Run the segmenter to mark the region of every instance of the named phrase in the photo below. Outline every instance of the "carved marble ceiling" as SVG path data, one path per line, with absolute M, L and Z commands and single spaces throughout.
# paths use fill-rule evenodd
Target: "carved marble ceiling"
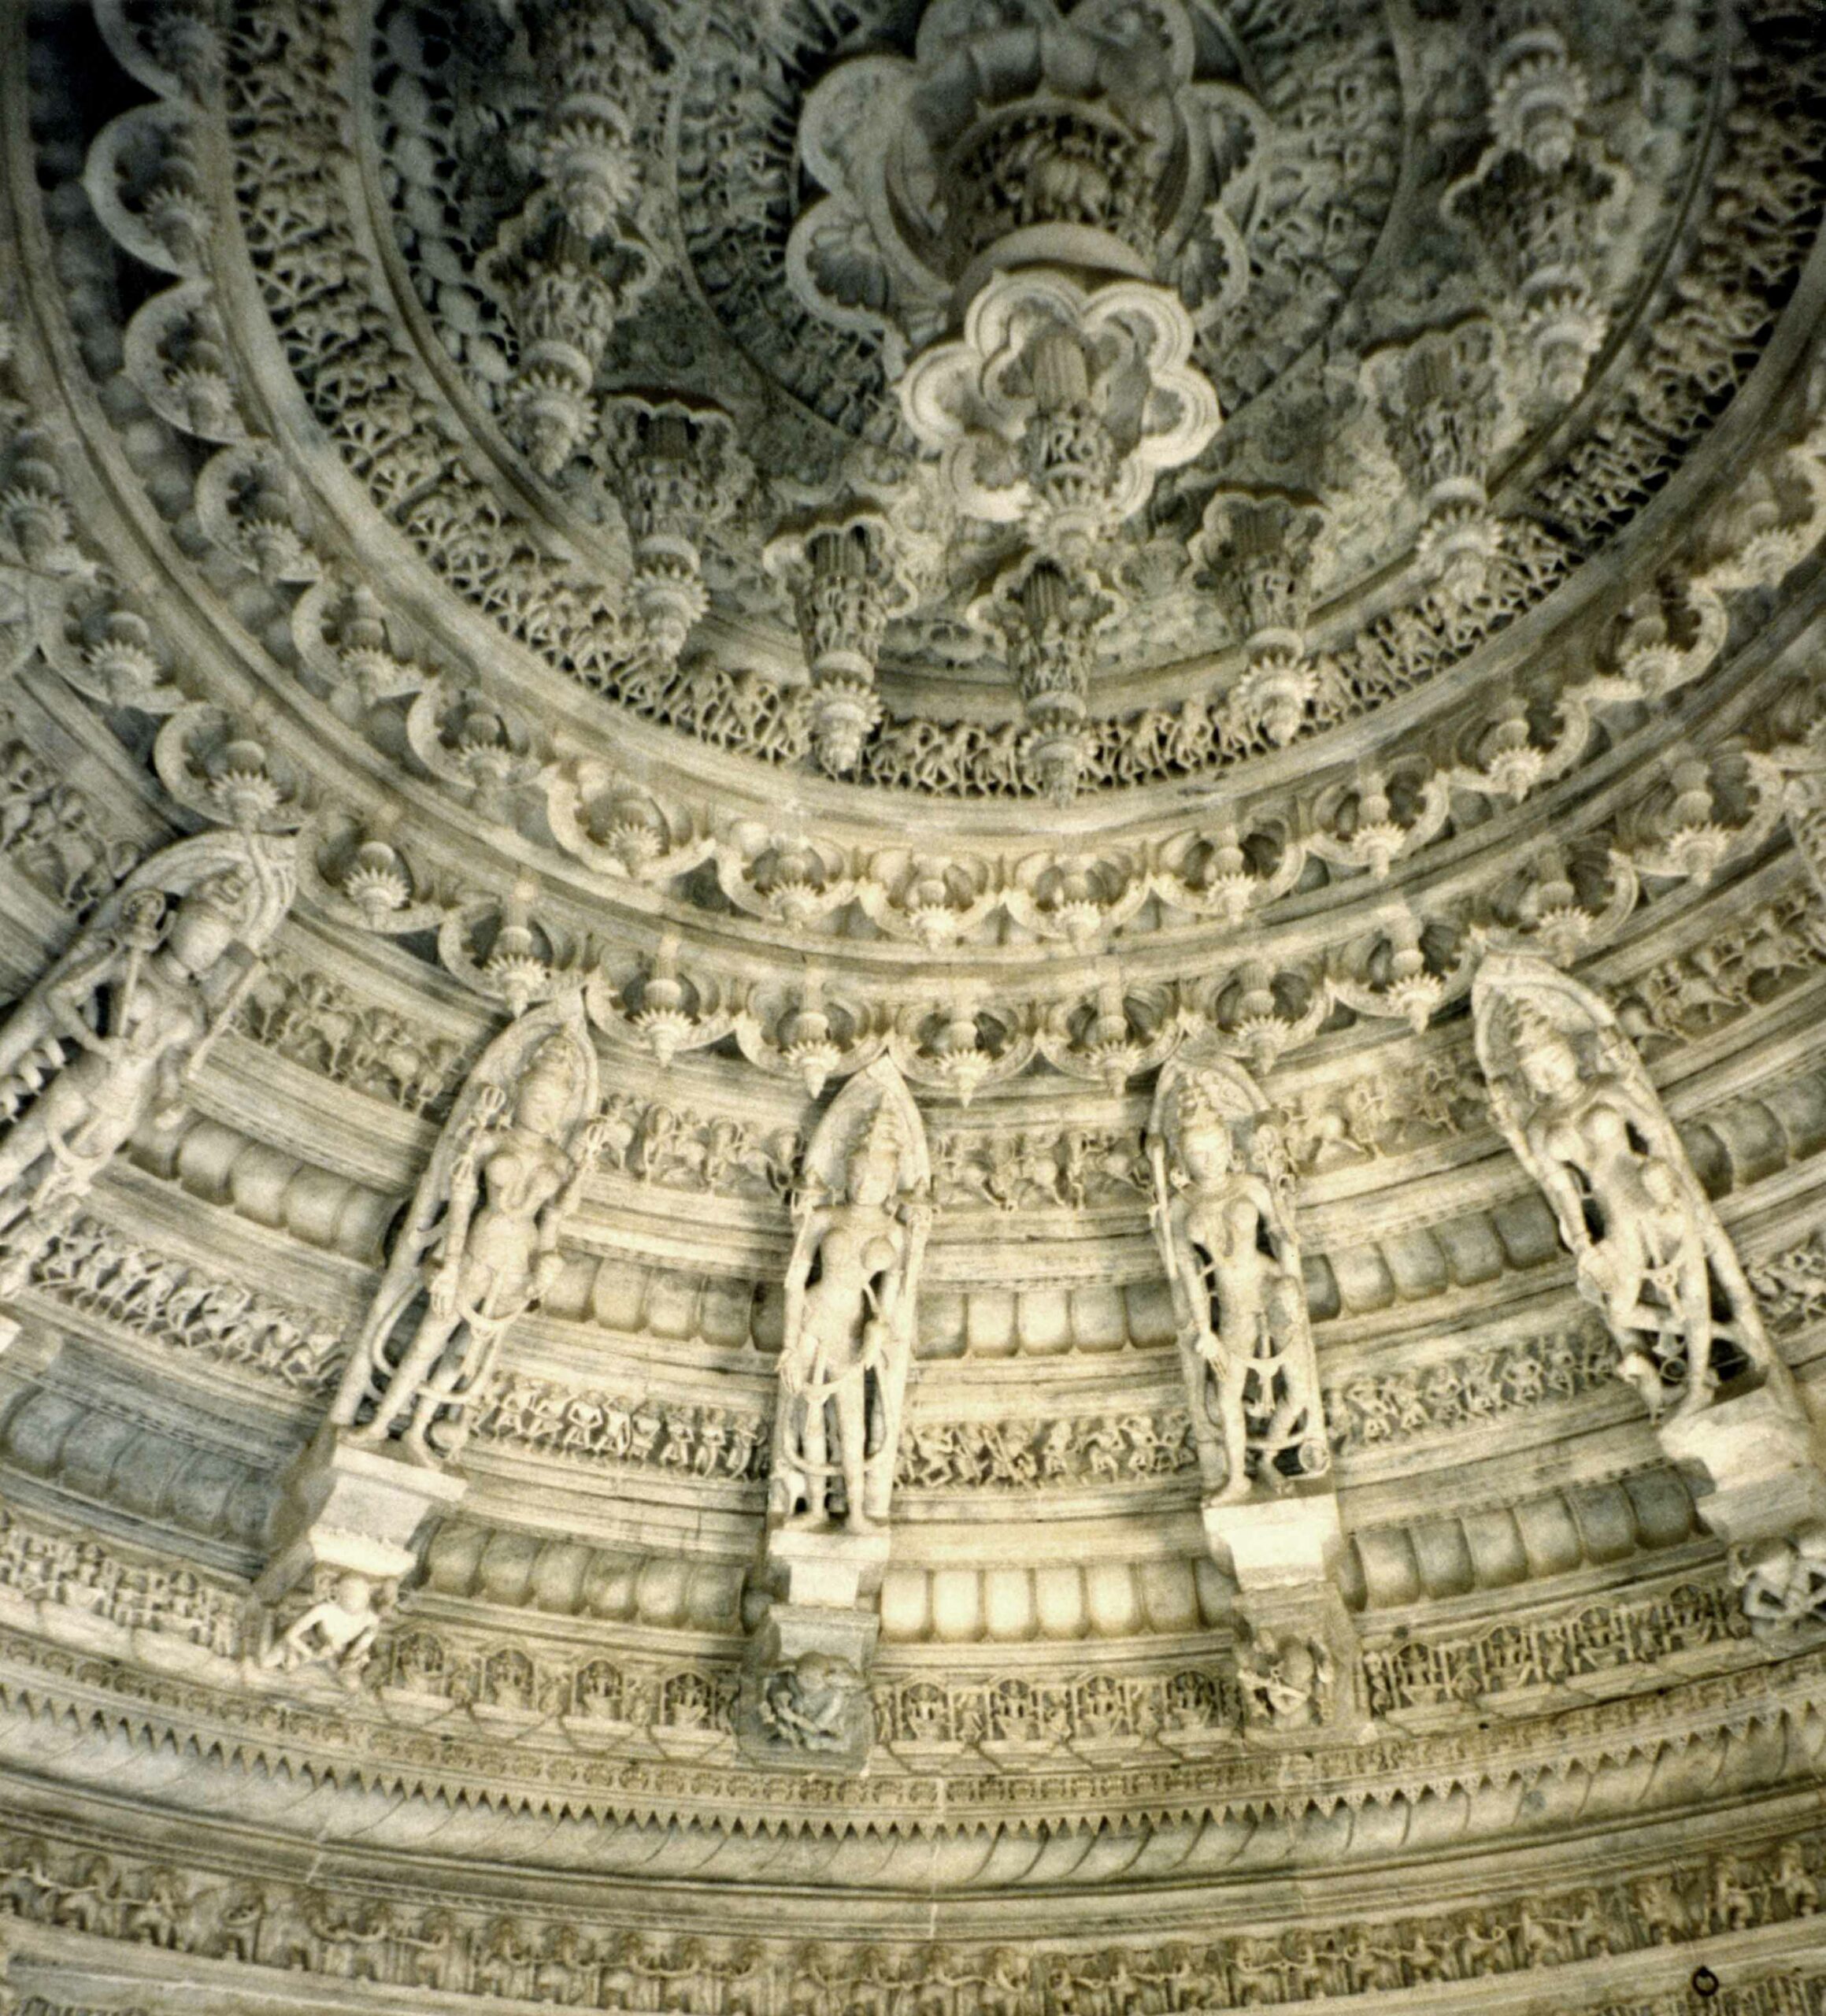
M 1826 2009 L 1826 14 L 1797 0 L 25 0 L 0 10 L 0 2016 L 590 2007 L 715 2016 L 1164 2016 L 1265 2003 L 1783 2016 Z

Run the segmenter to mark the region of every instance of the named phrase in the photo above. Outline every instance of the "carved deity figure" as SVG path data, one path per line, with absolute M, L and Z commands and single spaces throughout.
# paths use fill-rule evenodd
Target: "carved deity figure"
M 0 1234 L 9 1250 L 0 1276 L 0 1292 L 17 1290 L 39 1248 L 66 1223 L 113 1158 L 144 1122 L 175 1125 L 193 1077 L 259 970 L 258 955 L 285 913 L 294 888 L 290 840 L 224 831 L 178 842 L 143 863 L 102 906 L 73 943 L 14 1009 L 0 1036 Z
M 846 1659 L 816 1651 L 803 1653 L 795 1662 L 769 1673 L 759 1690 L 758 1710 L 761 1723 L 775 1740 L 795 1749 L 812 1752 L 836 1751 L 850 1746 L 853 1713 L 865 1684 L 854 1666 Z
M 785 1281 L 785 1321 L 772 1471 L 774 1519 L 815 1525 L 840 1521 L 850 1531 L 863 1531 L 887 1514 L 913 1329 L 917 1281 L 931 1217 L 930 1174 L 923 1125 L 897 1069 L 884 1057 L 850 1082 L 825 1114 L 806 1150 L 805 1184 L 794 1203 L 798 1228 Z
M 1743 1269 L 1636 1054 L 1609 1007 L 1589 990 L 1532 954 L 1494 953 L 1486 958 L 1473 989 L 1477 1046 L 1498 1125 L 1552 1205 L 1583 1295 L 1603 1310 L 1620 1352 L 1617 1370 L 1641 1392 L 1653 1417 L 1689 1415 L 1706 1407 L 1722 1386 L 1757 1384 L 1769 1377 L 1772 1358 Z
M 1239 1660 L 1238 1677 L 1252 1719 L 1276 1730 L 1303 1729 L 1325 1721 L 1331 1707 L 1335 1670 L 1331 1654 L 1321 1643 L 1261 1631 Z
M 451 1460 L 465 1441 L 505 1332 L 550 1289 L 561 1267 L 559 1236 L 592 1165 L 605 1121 L 595 1117 L 599 1077 L 580 999 L 573 994 L 526 1015 L 495 1039 L 473 1069 L 442 1132 L 352 1353 L 331 1417 L 357 1442 L 396 1447 L 410 1461 L 431 1466 Z
M 1809 1524 L 1791 1536 L 1732 1548 L 1729 1571 L 1739 1591 L 1743 1610 L 1757 1637 L 1774 1637 L 1803 1625 L 1826 1624 L 1826 1527 Z
M 1162 1071 L 1149 1128 L 1148 1150 L 1154 1182 L 1153 1228 L 1172 1299 L 1201 1457 L 1216 1503 L 1237 1502 L 1257 1492 L 1276 1492 L 1327 1471 L 1329 1464 L 1298 1240 L 1292 1224 L 1290 1175 L 1279 1130 L 1265 1119 L 1265 1102 L 1246 1073 L 1227 1058 L 1215 1055 L 1176 1060 Z M 1210 1474 L 1221 1457 L 1222 1480 Z
M 350 1688 L 356 1685 L 372 1655 L 376 1636 L 391 1602 L 391 1591 L 383 1586 L 377 1601 L 374 1584 L 365 1575 L 347 1571 L 336 1577 L 331 1588 L 261 1651 L 259 1664 L 287 1673 L 313 1666 L 327 1666 Z

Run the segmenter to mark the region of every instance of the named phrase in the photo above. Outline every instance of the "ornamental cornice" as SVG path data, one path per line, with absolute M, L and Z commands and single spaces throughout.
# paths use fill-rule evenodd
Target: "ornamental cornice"
M 1066 1739 L 1036 1731 L 996 1751 L 994 1680 L 971 1682 L 935 1724 L 918 1674 L 890 1682 L 886 1740 L 912 1746 L 885 1777 L 820 1787 L 814 1806 L 854 1793 L 883 1835 L 979 1825 L 996 1810 L 1014 1833 L 1089 1812 L 1132 1826 L 1242 1827 L 1225 1862 L 1265 1825 L 1312 1833 L 1320 1813 L 1360 1837 L 1346 1854 L 1382 1853 L 1390 1814 L 1420 1797 L 1472 1793 L 1455 1828 L 1472 1840 L 1488 1825 L 1514 1828 L 1528 1788 L 1543 1796 L 1545 1825 L 1563 1820 L 1568 1800 L 1599 1818 L 1656 1758 L 1705 1754 L 1769 1785 L 1806 1763 L 1822 1740 L 1809 1694 L 1817 1653 L 1772 1668 L 1751 1650 L 1729 1593 L 1687 1582 L 1623 1606 L 1602 1603 L 1526 1626 L 1491 1626 L 1365 1651 L 1372 1683 L 1400 1724 L 1436 1733 L 1385 1736 L 1355 1751 L 1291 1758 L 1284 1747 L 1241 1748 L 1214 1693 L 1157 1665 L 1166 1688 L 1132 1757 L 1143 1699 L 1120 1674 L 1064 1680 L 1066 1712 L 1087 1718 Z M 174 1737 L 210 1744 L 231 1776 L 280 1762 L 346 1789 L 464 1796 L 508 1814 L 568 1810 L 629 1822 L 661 1811 L 721 1828 L 730 1804 L 794 1828 L 815 1827 L 802 1782 L 729 1764 L 725 1680 L 687 1662 L 636 1673 L 654 1732 L 628 1746 L 634 1699 L 624 1661 L 573 1650 L 566 1679 L 508 1640 L 408 1620 L 369 1681 L 383 1721 L 360 1715 L 331 1682 L 230 1687 L 239 1605 L 195 1574 L 110 1569 L 101 1549 L 63 1559 L 42 1543 L 24 1551 L 26 1621 L 33 1588 L 65 1592 L 36 1606 L 37 1631 L 50 1627 L 70 1649 L 8 1631 L 4 1694 L 16 1718 L 83 1720 L 137 1748 Z M 1747 1668 L 1591 1706 L 1576 1703 L 1643 1683 L 1639 1639 L 1678 1673 L 1698 1647 L 1743 1645 Z M 1508 1693 L 1559 1712 L 1475 1729 L 1454 1702 L 1489 1710 Z M 88 1607 L 64 1583 L 72 1566 L 90 1559 L 114 1592 Z M 932 1780 L 961 1741 L 988 1744 L 974 1774 Z M 1761 1727 L 1776 1740 L 1732 1751 L 1727 1734 Z M 109 1605 L 141 1623 L 104 1624 Z M 456 1734 L 449 1717 L 472 1702 Z
M 1443 1890 L 1420 1914 L 1400 1918 L 1373 1892 L 1357 1893 L 1333 1919 L 1272 1941 L 1232 1922 L 1151 1915 L 1119 1946 L 1094 1946 L 1054 1935 L 1026 1953 L 1008 1947 L 965 1912 L 945 1917 L 935 1940 L 891 1905 L 872 1907 L 861 1922 L 872 1943 L 853 1954 L 820 1937 L 789 1947 L 765 1927 L 708 1918 L 676 1938 L 601 1920 L 589 1903 L 564 1923 L 512 1896 L 483 1901 L 428 1879 L 390 1884 L 336 1865 L 250 1881 L 219 1866 L 154 1859 L 150 1844 L 124 1843 L 98 1814 L 44 1828 L 9 1840 L 6 1878 L 20 1921 L 14 1944 L 38 1970 L 91 1969 L 155 1997 L 176 1977 L 210 2015 L 283 1969 L 290 1990 L 340 2007 L 350 1978 L 546 2007 L 587 1989 L 628 1997 L 740 1994 L 764 2016 L 802 2007 L 826 2016 L 849 1993 L 913 1995 L 972 1984 L 994 1989 L 1010 2016 L 1037 2016 L 1049 1994 L 1109 1985 L 1197 1995 L 1201 2008 L 1252 2006 L 1270 1981 L 1292 1991 L 1281 1999 L 1306 2010 L 1380 1988 L 1450 1982 L 1465 2007 L 1507 2009 L 1550 1992 L 1557 2007 L 1607 2016 L 1663 2016 L 1684 2006 L 1695 1960 L 1714 1962 L 1733 1984 L 1719 1998 L 1720 2016 L 1797 2016 L 1796 1985 L 1815 1981 L 1809 1950 L 1818 1898 L 1817 1837 L 1802 1825 L 1788 1843 L 1743 1829 L 1620 1860 L 1595 1884 L 1556 1870 L 1529 1895 L 1506 1870 L 1479 1899 Z

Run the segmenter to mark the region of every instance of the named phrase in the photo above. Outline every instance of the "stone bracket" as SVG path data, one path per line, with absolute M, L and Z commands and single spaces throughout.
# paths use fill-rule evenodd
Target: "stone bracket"
M 255 1587 L 255 1599 L 269 1605 L 323 1568 L 360 1575 L 376 1584 L 396 1584 L 417 1566 L 417 1541 L 428 1518 L 454 1509 L 468 1490 L 465 1480 L 354 1443 L 343 1430 L 327 1427 L 287 1475 L 273 1551 Z
M 1367 1731 L 1368 1718 L 1362 1704 L 1357 1633 L 1335 1581 L 1344 1540 L 1335 1497 L 1330 1488 L 1238 1502 L 1207 1501 L 1202 1514 L 1212 1558 L 1235 1577 L 1244 1644 L 1239 1647 L 1238 1677 L 1244 1702 L 1246 1732 L 1253 1742 L 1298 1745 L 1318 1725 L 1339 1732 Z
M 876 1602 L 891 1550 L 888 1532 L 785 1525 L 770 1531 L 762 1573 L 771 1590 L 766 1610 L 750 1638 L 737 1714 L 738 1742 L 746 1757 L 773 1768 L 847 1774 L 863 1769 L 873 1743 L 875 1721 L 866 1681 L 880 1627 Z
M 1233 1575 L 1243 1598 L 1330 1582 L 1343 1553 L 1343 1532 L 1335 1494 L 1328 1490 L 1235 1502 L 1210 1499 L 1202 1508 L 1208 1547 L 1215 1562 Z
M 1708 1529 L 1728 1544 L 1736 1545 L 1791 1535 L 1802 1526 L 1826 1521 L 1826 1471 L 1818 1436 L 1787 1382 L 1770 1382 L 1746 1393 L 1662 1421 L 1657 1432 L 1669 1458 L 1695 1488 L 1696 1508 Z

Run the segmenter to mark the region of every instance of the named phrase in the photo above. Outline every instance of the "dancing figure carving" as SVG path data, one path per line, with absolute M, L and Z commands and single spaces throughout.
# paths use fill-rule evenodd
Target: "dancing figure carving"
M 1580 1292 L 1603 1311 L 1620 1352 L 1617 1371 L 1641 1392 L 1653 1418 L 1678 1418 L 1703 1410 L 1724 1388 L 1747 1390 L 1767 1380 L 1775 1364 L 1748 1282 L 1640 1061 L 1609 1006 L 1589 990 L 1534 955 L 1494 952 L 1485 959 L 1472 991 L 1477 1047 L 1498 1124 L 1551 1205 L 1576 1265 Z
M 16 1007 L 0 1036 L 0 1236 L 7 1246 L 0 1292 L 17 1292 L 39 1247 L 69 1220 L 110 1161 L 146 1120 L 168 1129 L 179 1121 L 189 1084 L 260 970 L 259 955 L 287 910 L 295 888 L 291 841 L 285 838 L 224 830 L 177 842 L 143 863 L 103 904 L 76 939 Z
M 887 1518 L 912 1345 L 918 1277 L 931 1219 L 929 1165 L 923 1125 L 897 1069 L 883 1057 L 852 1080 L 824 1114 L 806 1150 L 804 1185 L 795 1203 L 797 1232 L 785 1281 L 785 1327 L 772 1466 L 772 1516 L 776 1523 L 838 1524 L 857 1532 Z
M 1210 1503 L 1234 1503 L 1257 1494 L 1277 1494 L 1330 1468 L 1298 1243 L 1292 1219 L 1292 1180 L 1282 1136 L 1249 1074 L 1230 1060 L 1214 1054 L 1176 1058 L 1162 1070 L 1150 1118 L 1147 1147 L 1154 1191 L 1150 1220 L 1172 1296 L 1182 1359 Z
M 505 1332 L 550 1289 L 562 1266 L 558 1240 L 609 1123 L 598 1115 L 598 1072 L 580 997 L 573 994 L 528 1014 L 496 1037 L 474 1068 L 439 1140 L 352 1354 L 331 1417 L 355 1443 L 394 1446 L 411 1462 L 432 1466 L 454 1458 L 465 1441 Z M 415 1306 L 420 1310 L 415 1332 L 406 1322 Z

